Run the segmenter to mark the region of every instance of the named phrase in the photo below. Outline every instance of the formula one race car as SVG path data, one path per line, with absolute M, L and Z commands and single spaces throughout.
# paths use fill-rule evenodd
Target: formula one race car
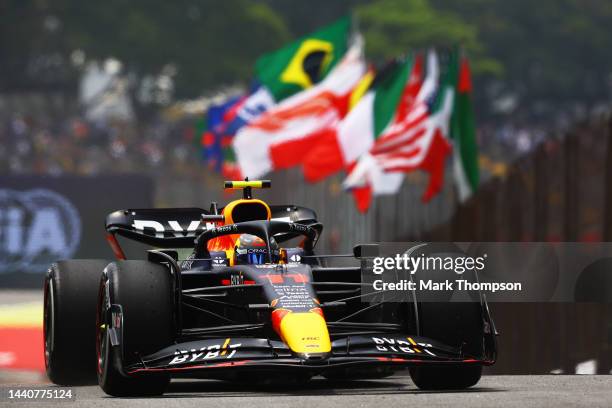
M 273 206 L 252 197 L 252 189 L 270 187 L 270 181 L 226 182 L 226 188 L 243 190 L 243 197 L 219 209 L 214 202 L 208 211 L 196 208 L 119 210 L 109 214 L 106 220 L 107 239 L 118 261 L 68 260 L 53 264 L 47 274 L 44 289 L 45 362 L 49 379 L 60 386 L 82 384 L 97 380 L 104 391 L 113 396 L 162 395 L 172 377 L 205 378 L 272 382 L 290 378 L 305 381 L 318 374 L 331 379 L 381 378 L 408 367 L 413 381 L 421 389 L 457 389 L 469 387 L 479 382 L 483 366 L 494 363 L 496 356 L 495 329 L 485 300 L 479 295 L 476 301 L 457 303 L 420 301 L 415 293 L 409 302 L 364 301 L 363 268 L 368 266 L 364 246 L 356 246 L 351 255 L 315 255 L 314 249 L 323 229 L 313 210 L 293 205 Z M 147 251 L 145 260 L 127 260 L 117 235 L 159 248 Z M 329 259 L 350 258 L 356 266 L 328 266 Z M 189 256 L 178 256 L 186 250 Z

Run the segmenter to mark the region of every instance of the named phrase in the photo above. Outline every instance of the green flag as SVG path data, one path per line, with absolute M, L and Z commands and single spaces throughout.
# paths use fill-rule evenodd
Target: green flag
M 321 80 L 342 57 L 346 51 L 350 32 L 350 17 L 345 17 L 332 24 L 303 37 L 276 51 L 263 55 L 256 61 L 255 74 L 258 80 L 267 87 L 277 101 L 281 100 L 308 87 Z
M 379 74 L 380 81 L 375 80 L 372 86 L 375 95 L 373 103 L 374 129 L 374 138 L 378 138 L 394 117 L 411 70 L 414 62 L 412 55 L 402 61 L 398 61 L 397 64 L 392 66 L 389 71 Z
M 454 105 L 450 125 L 450 138 L 452 139 L 454 147 L 454 175 L 458 187 L 459 197 L 461 201 L 465 201 L 477 189 L 479 182 L 478 147 L 476 141 L 474 117 L 473 108 L 471 99 L 472 87 L 470 70 L 468 61 L 466 57 L 462 56 L 458 69 Z

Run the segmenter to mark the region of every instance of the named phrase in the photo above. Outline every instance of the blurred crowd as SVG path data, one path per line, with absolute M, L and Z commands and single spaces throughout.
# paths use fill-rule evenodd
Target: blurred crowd
M 4 116 L 0 115 L 0 173 L 66 174 L 91 175 L 109 173 L 141 172 L 152 173 L 164 171 L 179 174 L 198 172 L 199 156 L 194 144 L 194 129 L 191 121 L 181 122 L 170 122 L 157 118 L 145 124 L 136 124 L 126 121 L 104 121 L 92 122 L 79 115 L 72 115 L 64 117 L 38 115 L 9 114 Z
M 508 122 L 502 124 L 490 122 L 479 126 L 477 130 L 478 145 L 482 152 L 503 162 L 510 162 L 514 159 L 528 154 L 548 138 L 551 137 L 552 130 L 538 125 L 520 123 Z
M 43 110 L 27 114 L 14 110 L 0 109 L 0 173 L 5 174 L 29 173 L 34 174 L 67 174 L 90 175 L 112 173 L 153 173 L 162 172 L 174 175 L 200 175 L 204 169 L 195 128 L 195 118 L 168 121 L 159 113 L 145 123 L 126 120 L 89 120 L 77 113 L 62 115 L 57 112 L 47 113 Z M 543 142 L 560 136 L 567 127 L 533 123 L 525 121 L 506 120 L 484 121 L 478 124 L 477 134 L 480 153 L 495 163 L 509 164 L 518 158 L 527 155 Z

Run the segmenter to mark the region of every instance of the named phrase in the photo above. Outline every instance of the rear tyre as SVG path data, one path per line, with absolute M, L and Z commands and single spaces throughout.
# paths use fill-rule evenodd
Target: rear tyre
M 97 295 L 100 277 L 108 261 L 102 260 L 65 260 L 52 264 L 47 273 L 44 284 L 44 313 L 43 326 L 46 374 L 53 383 L 66 386 L 92 384 L 96 383 L 96 366 L 95 331 Z
M 410 367 L 410 375 L 413 381 L 418 388 L 424 390 L 442 390 L 447 389 L 451 390 L 464 389 L 477 384 L 481 377 L 482 369 L 482 365 L 466 365 L 432 366 Z
M 105 270 L 100 283 L 98 307 L 98 322 L 96 331 L 98 362 L 97 368 L 99 385 L 108 394 L 114 396 L 147 396 L 163 394 L 170 380 L 167 375 L 146 373 L 126 374 L 123 368 L 140 361 L 140 358 L 157 351 L 173 343 L 175 333 L 173 279 L 166 267 L 147 261 L 134 260 L 110 263 Z M 119 329 L 113 321 L 110 305 L 120 305 L 122 318 Z M 120 344 L 113 346 L 111 342 L 111 328 L 120 338 Z

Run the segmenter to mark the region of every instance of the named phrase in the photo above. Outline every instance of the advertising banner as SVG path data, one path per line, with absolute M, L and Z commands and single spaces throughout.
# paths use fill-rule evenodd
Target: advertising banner
M 63 259 L 78 258 L 93 258 L 112 259 L 112 253 L 105 239 L 104 222 L 105 216 L 114 210 L 126 208 L 147 208 L 153 205 L 153 183 L 149 177 L 137 175 L 105 176 L 53 176 L 14 175 L 0 177 L 0 287 L 42 287 L 44 273 L 52 262 Z

